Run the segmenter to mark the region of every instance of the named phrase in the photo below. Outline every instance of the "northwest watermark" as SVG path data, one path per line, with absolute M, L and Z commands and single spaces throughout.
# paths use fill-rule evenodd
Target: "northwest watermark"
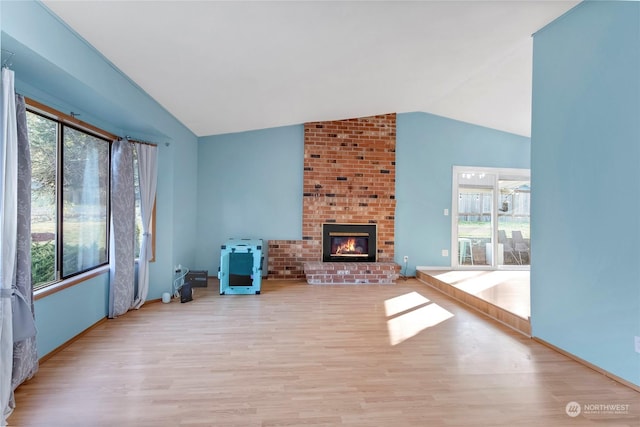
M 581 412 L 581 405 L 576 402 L 572 401 L 568 403 L 567 404 L 565 408 L 566 414 L 571 417 L 577 417 Z
M 581 414 L 586 415 L 628 415 L 630 410 L 630 404 L 610 403 L 585 403 L 581 404 L 571 400 L 565 407 L 566 414 L 571 417 L 576 417 Z

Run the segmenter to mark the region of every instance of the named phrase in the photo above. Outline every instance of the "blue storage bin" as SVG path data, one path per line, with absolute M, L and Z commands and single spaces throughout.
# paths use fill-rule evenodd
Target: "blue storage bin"
M 262 249 L 264 244 L 261 239 L 229 239 L 221 248 L 220 269 L 219 267 L 218 277 L 220 281 L 220 294 L 260 294 L 261 286 L 263 255 Z

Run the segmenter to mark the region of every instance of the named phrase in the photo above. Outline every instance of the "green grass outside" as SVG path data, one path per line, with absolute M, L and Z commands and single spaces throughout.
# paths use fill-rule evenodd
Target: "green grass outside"
M 458 221 L 458 237 L 477 239 L 491 239 L 492 227 L 490 222 L 462 221 Z M 523 238 L 528 239 L 530 238 L 530 226 L 529 222 L 499 222 L 499 230 L 505 230 L 507 237 L 511 237 L 512 231 L 517 230 L 521 231 Z

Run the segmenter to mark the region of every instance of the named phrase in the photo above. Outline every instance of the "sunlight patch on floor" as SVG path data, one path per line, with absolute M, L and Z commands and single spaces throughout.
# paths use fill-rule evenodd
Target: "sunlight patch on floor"
M 395 346 L 417 335 L 421 332 L 440 323 L 454 316 L 452 313 L 443 308 L 416 292 L 412 292 L 385 301 L 385 309 L 388 317 L 387 324 L 390 342 L 390 345 Z
M 446 283 L 453 284 L 480 276 L 486 273 L 486 271 L 454 271 L 432 274 L 432 276 Z
M 393 316 L 407 310 L 413 309 L 419 306 L 431 301 L 425 297 L 414 291 L 397 297 L 391 298 L 385 301 L 384 305 L 385 305 L 386 316 L 389 317 Z
M 495 286 L 505 281 L 505 277 L 501 274 L 493 274 L 496 272 L 488 272 L 481 275 L 476 276 L 472 279 L 456 283 L 454 286 L 463 291 L 468 293 L 475 294 L 477 293 Z
M 487 289 L 489 289 L 502 283 L 511 281 L 515 282 L 521 280 L 529 272 L 524 272 L 514 271 L 510 272 L 504 271 L 479 271 L 469 272 L 453 271 L 433 276 L 440 280 L 450 284 L 463 291 L 472 294 L 477 294 Z

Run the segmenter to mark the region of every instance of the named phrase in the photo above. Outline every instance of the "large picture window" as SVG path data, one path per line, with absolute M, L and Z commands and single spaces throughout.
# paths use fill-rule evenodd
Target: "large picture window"
M 35 289 L 108 263 L 108 237 L 110 162 L 110 143 L 107 139 L 82 129 L 76 128 L 51 117 L 32 111 L 27 111 L 27 118 L 32 164 L 32 282 Z

